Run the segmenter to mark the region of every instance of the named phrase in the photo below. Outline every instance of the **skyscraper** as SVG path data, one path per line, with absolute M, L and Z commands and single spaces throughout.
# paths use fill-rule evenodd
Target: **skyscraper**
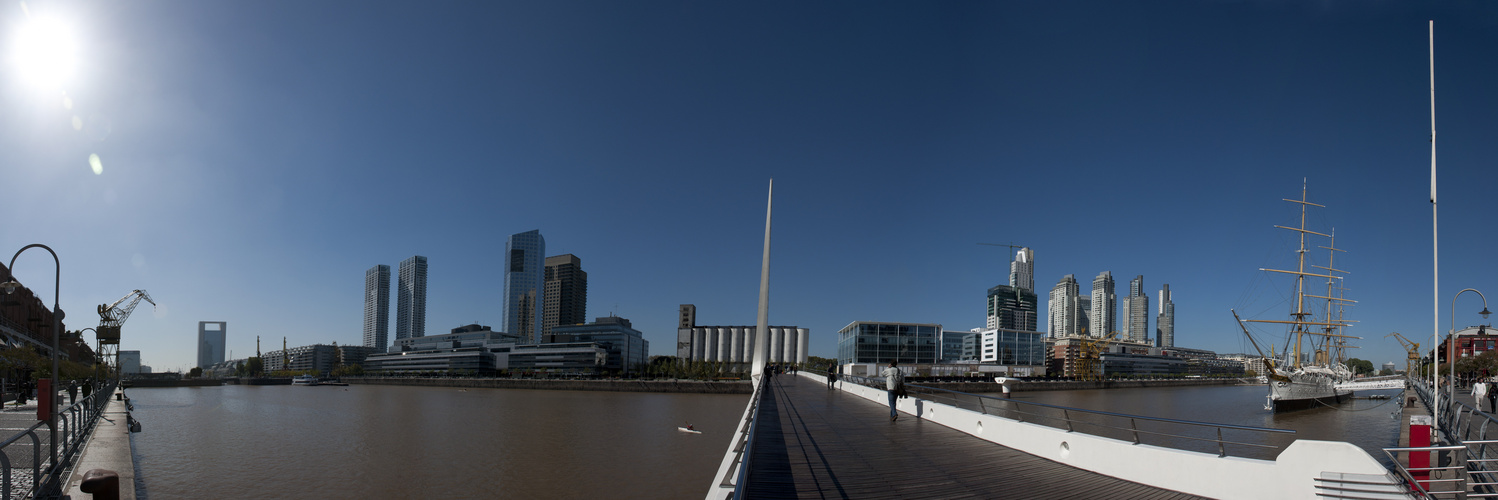
M 1144 342 L 1148 339 L 1149 309 L 1149 298 L 1143 291 L 1143 279 L 1141 274 L 1129 282 L 1129 295 L 1122 299 L 1122 314 L 1125 324 L 1124 337 L 1135 342 Z
M 428 264 L 426 257 L 417 255 L 400 262 L 398 270 L 396 339 L 424 337 L 426 294 Z
M 1015 258 L 1011 263 L 1010 269 L 1009 286 L 1035 292 L 1034 279 L 1034 259 L 1032 250 L 1026 247 L 1019 250 L 1016 254 Z
M 1049 317 L 1048 330 L 1049 335 L 1054 338 L 1079 335 L 1082 326 L 1080 321 L 1079 300 L 1079 287 L 1073 275 L 1069 274 L 1064 276 L 1058 284 L 1053 287 L 1048 304 L 1048 313 Z
M 206 369 L 211 366 L 225 361 L 226 329 L 226 322 L 200 321 L 198 331 L 198 367 Z
M 1159 294 L 1159 314 L 1156 321 L 1157 326 L 1156 337 L 1156 347 L 1170 348 L 1174 346 L 1174 306 L 1168 284 L 1164 284 Z
M 549 341 L 554 326 L 586 324 L 587 273 L 580 268 L 580 258 L 570 254 L 556 256 L 546 257 L 544 261 L 544 289 L 542 321 L 542 337 Z
M 366 271 L 364 306 L 363 346 L 376 348 L 383 352 L 387 346 L 390 284 L 390 267 L 386 265 L 377 265 Z
M 989 289 L 987 296 L 987 329 L 1004 329 L 1013 330 L 1036 331 L 1038 316 L 1038 296 L 1032 291 L 1008 285 L 1000 285 Z
M 544 288 L 544 264 L 545 242 L 538 229 L 511 235 L 507 240 L 505 254 L 508 260 L 504 281 L 504 300 L 502 311 L 505 321 L 505 332 L 520 335 L 522 343 L 539 343 L 541 332 L 540 320 L 543 316 L 542 303 Z
M 1109 271 L 1104 271 L 1095 278 L 1092 284 L 1089 335 L 1096 337 L 1104 336 L 1116 330 L 1116 298 L 1114 282 Z

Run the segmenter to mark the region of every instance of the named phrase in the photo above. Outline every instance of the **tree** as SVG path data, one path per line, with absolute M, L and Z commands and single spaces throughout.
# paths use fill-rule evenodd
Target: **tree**
M 250 357 L 245 362 L 244 370 L 246 374 L 251 377 L 258 377 L 263 375 L 264 369 L 264 363 L 262 357 Z
M 1379 373 L 1380 376 L 1384 376 L 1395 375 L 1394 370 L 1390 369 L 1382 369 Z
M 203 371 L 201 367 L 195 367 L 190 370 L 188 374 L 188 378 L 198 378 L 202 376 Z
M 1361 375 L 1374 373 L 1375 370 L 1371 361 L 1354 358 L 1350 358 L 1344 364 L 1352 371 L 1354 375 Z

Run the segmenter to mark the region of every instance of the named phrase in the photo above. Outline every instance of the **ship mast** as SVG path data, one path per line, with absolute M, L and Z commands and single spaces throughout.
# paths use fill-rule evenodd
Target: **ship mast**
M 1325 206 L 1307 201 L 1307 189 L 1303 178 L 1302 195 L 1299 200 L 1287 199 L 1282 200 L 1300 205 L 1300 227 L 1274 226 L 1299 233 L 1299 247 L 1297 251 L 1297 270 L 1291 271 L 1263 268 L 1259 270 L 1296 275 L 1295 298 L 1295 308 L 1291 315 L 1294 319 L 1289 321 L 1273 320 L 1244 320 L 1251 322 L 1291 324 L 1294 337 L 1291 353 L 1293 357 L 1292 366 L 1299 369 L 1302 365 L 1302 357 L 1306 335 L 1317 335 L 1317 332 L 1307 331 L 1307 326 L 1326 327 L 1320 334 L 1328 339 L 1346 337 L 1341 334 L 1331 332 L 1334 328 L 1345 326 L 1344 322 L 1334 321 L 1328 316 L 1321 321 L 1311 321 L 1306 318 L 1312 315 L 1305 307 L 1306 290 L 1305 285 L 1305 277 L 1318 277 L 1333 280 L 1341 279 L 1340 276 L 1307 272 L 1306 267 L 1306 238 L 1308 234 L 1331 238 L 1331 235 L 1305 229 L 1307 209 L 1310 206 L 1325 208 Z
M 1343 319 L 1346 303 L 1356 303 L 1356 301 L 1342 298 L 1342 292 L 1345 288 L 1338 286 L 1336 279 L 1327 279 L 1327 291 L 1325 296 L 1306 295 L 1306 296 L 1326 300 L 1325 318 L 1327 323 L 1340 323 L 1335 326 L 1327 325 L 1322 328 L 1323 333 L 1326 337 L 1327 358 L 1326 363 L 1333 361 L 1342 362 L 1343 349 L 1356 346 L 1347 346 L 1341 331 L 1352 321 Z M 1335 253 L 1346 251 L 1335 247 L 1335 227 L 1329 235 L 1329 246 L 1319 246 L 1329 252 L 1327 266 L 1312 266 L 1326 271 L 1330 274 L 1349 274 L 1351 272 L 1334 268 Z

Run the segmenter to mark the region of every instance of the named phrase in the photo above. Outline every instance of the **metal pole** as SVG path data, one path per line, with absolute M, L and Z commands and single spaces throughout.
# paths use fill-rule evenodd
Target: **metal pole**
M 751 376 L 759 376 L 763 374 L 764 366 L 768 361 L 769 338 L 768 321 L 769 270 L 770 259 L 771 211 L 773 199 L 773 180 L 771 178 L 767 203 L 766 222 L 757 320 L 753 361 Z
M 1437 208 L 1435 102 L 1434 72 L 1433 29 L 1433 19 L 1429 23 L 1429 63 L 1431 126 L 1431 185 L 1430 198 L 1432 206 L 1433 228 L 1433 322 L 1432 339 L 1433 357 L 1437 356 L 1434 350 L 1439 347 L 1439 327 L 1438 323 L 1439 307 L 1438 223 Z M 1432 367 L 1431 380 L 1435 403 L 1433 407 L 1433 420 L 1440 423 L 1440 391 L 1437 382 L 1436 373 L 1438 369 L 1438 363 L 1434 363 Z
M 1455 371 L 1456 354 L 1455 349 L 1455 322 L 1454 318 L 1455 304 L 1456 299 L 1463 293 L 1470 291 L 1477 293 L 1482 299 L 1484 304 L 1483 312 L 1485 316 L 1488 310 L 1485 297 L 1480 291 L 1472 288 L 1467 288 L 1458 292 L 1452 299 L 1450 322 L 1451 328 L 1448 335 L 1448 356 L 1450 380 L 1449 385 L 1450 395 L 1451 401 L 1455 401 L 1456 396 Z
M 49 389 L 52 393 L 48 395 L 51 400 L 48 423 L 51 429 L 49 433 L 51 453 L 51 460 L 53 472 L 61 472 L 58 461 L 57 438 L 57 416 L 59 402 L 56 396 L 56 388 L 59 372 L 60 325 L 63 315 L 59 305 L 60 290 L 60 261 L 54 251 L 44 244 L 30 244 L 17 251 L 11 260 L 9 268 L 13 278 L 14 262 L 19 255 L 26 250 L 35 247 L 39 247 L 46 250 L 53 256 L 55 265 L 55 276 L 52 339 L 51 373 L 52 385 Z

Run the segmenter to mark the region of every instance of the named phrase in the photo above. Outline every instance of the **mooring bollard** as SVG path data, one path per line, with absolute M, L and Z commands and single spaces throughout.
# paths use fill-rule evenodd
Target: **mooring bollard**
M 93 469 L 84 474 L 80 487 L 81 491 L 91 494 L 94 500 L 119 500 L 119 478 L 116 472 L 104 469 Z

